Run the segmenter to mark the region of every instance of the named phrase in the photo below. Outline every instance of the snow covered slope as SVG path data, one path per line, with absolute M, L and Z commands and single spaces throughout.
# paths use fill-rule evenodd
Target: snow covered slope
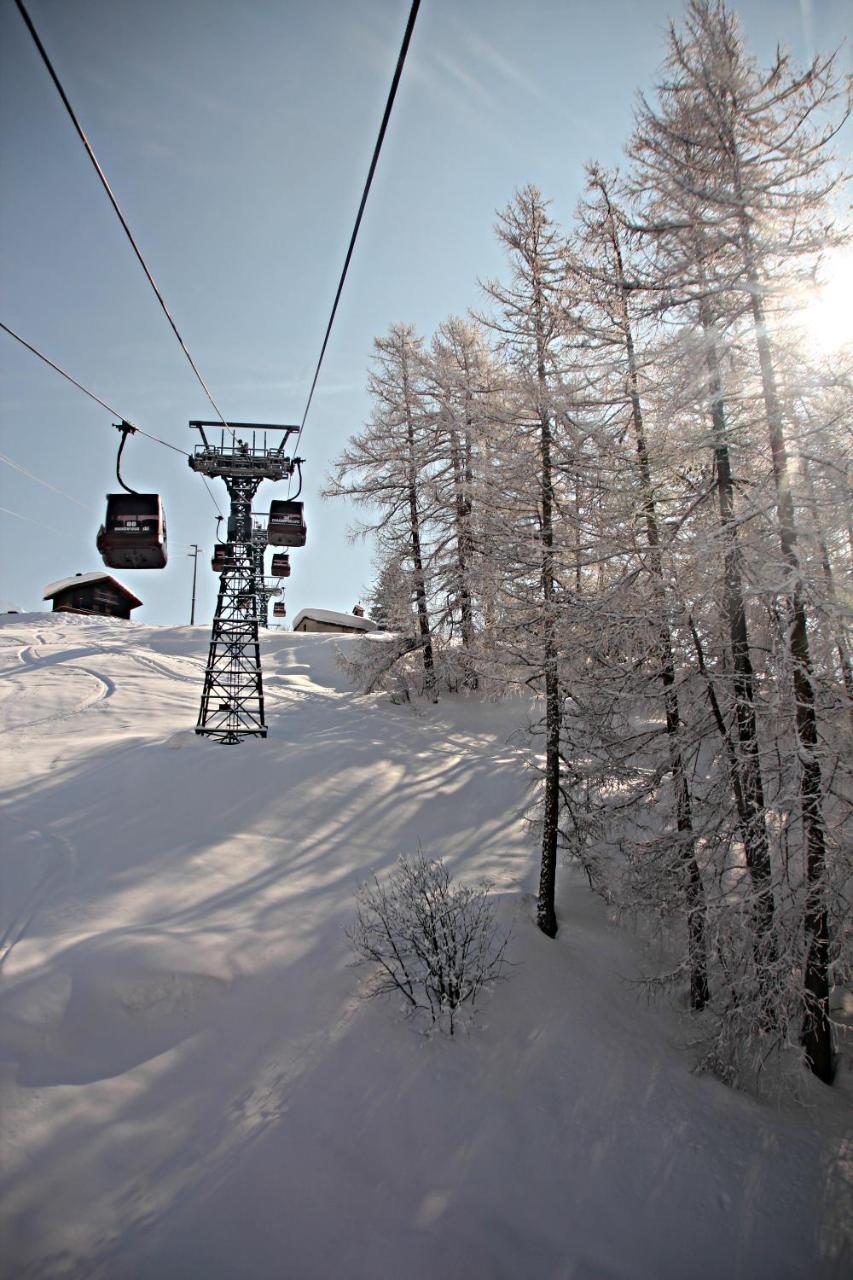
M 0 619 L 0 707 L 4 761 L 2 891 L 2 1263 L 6 1277 L 329 1279 L 559 1277 L 563 1280 L 776 1280 L 849 1275 L 851 1138 L 842 1131 L 840 1095 L 821 1090 L 812 1109 L 778 1113 L 688 1072 L 676 1015 L 646 1007 L 627 981 L 643 969 L 638 942 L 613 926 L 579 879 L 562 875 L 559 937 L 551 943 L 531 923 L 536 851 L 522 817 L 529 779 L 507 738 L 519 709 L 458 701 L 420 712 L 351 693 L 335 659 L 353 640 L 277 633 L 263 640 L 270 738 L 229 749 L 192 734 L 208 632 L 66 616 L 33 615 Z M 360 1002 L 345 935 L 358 883 L 419 843 L 465 877 L 490 876 L 513 932 L 513 978 L 486 999 L 477 1032 L 454 1041 L 420 1036 L 386 1004 Z

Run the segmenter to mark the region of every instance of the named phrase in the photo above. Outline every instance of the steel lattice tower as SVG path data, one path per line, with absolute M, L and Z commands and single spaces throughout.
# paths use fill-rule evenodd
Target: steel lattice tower
M 295 463 L 282 452 L 291 433 L 297 432 L 297 427 L 234 423 L 228 444 L 222 431 L 220 445 L 210 445 L 204 428 L 219 425 L 211 422 L 192 421 L 189 426 L 200 431 L 202 440 L 188 460 L 191 468 L 203 475 L 220 478 L 225 482 L 231 502 L 227 534 L 234 556 L 221 575 L 196 732 L 226 744 L 234 744 L 249 736 L 267 736 L 258 632 L 260 595 L 264 594 L 263 557 L 267 536 L 261 540 L 252 524 L 251 503 L 262 480 L 279 481 L 291 477 Z M 267 431 L 284 432 L 278 447 L 267 447 Z M 252 431 L 251 445 L 236 433 Z M 257 432 L 263 432 L 262 443 L 257 443 Z
M 268 534 L 266 525 L 255 522 L 252 531 L 252 545 L 254 553 L 256 572 L 258 608 L 258 623 L 264 628 L 268 627 L 268 619 L 269 601 L 271 592 L 264 575 L 264 556 L 268 543 Z

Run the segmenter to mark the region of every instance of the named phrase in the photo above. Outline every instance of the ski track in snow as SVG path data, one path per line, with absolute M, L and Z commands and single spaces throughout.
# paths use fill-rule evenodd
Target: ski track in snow
M 53 855 L 29 893 L 24 896 L 14 912 L 13 916 L 0 935 L 0 970 L 14 947 L 25 935 L 40 908 L 55 892 L 60 883 L 69 879 L 76 861 L 76 855 L 71 842 L 59 833 L 41 829 L 24 830 L 27 838 L 35 838 L 38 843 L 46 845 L 49 853 Z
M 134 661 L 145 669 L 170 679 L 192 684 L 196 690 L 203 679 L 205 667 L 205 661 L 201 659 L 174 658 L 173 665 L 152 658 L 137 648 L 129 651 Z M 184 673 L 179 669 L 181 665 L 191 666 L 191 673 Z
M 29 720 L 18 721 L 0 730 L 2 734 L 17 733 L 46 724 L 53 726 L 60 721 L 71 719 L 92 709 L 115 694 L 115 684 L 111 678 L 91 668 L 80 665 L 79 658 L 91 656 L 103 652 L 97 648 L 64 651 L 48 657 L 26 657 L 23 671 L 28 679 L 31 673 L 65 664 L 72 666 L 73 671 L 80 672 L 95 683 L 95 692 L 81 699 L 73 708 L 63 711 L 58 711 Z M 20 688 L 20 672 L 0 671 L 0 680 L 6 680 L 19 687 L 21 693 L 26 697 L 26 688 Z M 29 655 L 31 648 L 21 651 Z
M 837 1280 L 850 1273 L 852 1142 L 840 1094 L 816 1090 L 809 1111 L 777 1112 L 688 1073 L 680 1015 L 647 1008 L 625 982 L 645 969 L 639 942 L 612 926 L 577 874 L 561 872 L 560 934 L 550 943 L 532 925 L 536 837 L 524 820 L 530 777 L 519 749 L 506 743 L 524 708 L 448 698 L 436 708 L 394 707 L 382 696 L 357 697 L 336 665 L 341 640 L 276 633 L 262 639 L 270 738 L 225 749 L 193 734 L 208 641 L 206 631 L 37 615 L 4 619 L 0 631 L 0 713 L 7 757 L 0 927 L 0 1097 L 4 1122 L 0 1248 L 10 1280 L 229 1280 L 238 1274 L 268 1280 L 457 1280 L 541 1277 L 568 1280 Z M 345 937 L 359 883 L 419 843 L 468 878 L 491 877 L 501 922 L 514 925 L 512 977 L 485 1001 L 477 1029 L 453 1042 L 423 1036 L 388 1003 L 363 1002 Z

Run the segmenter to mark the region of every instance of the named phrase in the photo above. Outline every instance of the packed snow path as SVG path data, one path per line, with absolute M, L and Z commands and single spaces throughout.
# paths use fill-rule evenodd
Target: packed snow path
M 523 819 L 529 778 L 507 740 L 520 709 L 452 699 L 423 712 L 353 695 L 335 659 L 348 640 L 269 634 L 263 643 L 270 738 L 229 749 L 193 735 L 208 633 L 63 616 L 32 615 L 0 619 L 0 705 L 4 767 L 0 981 L 2 985 L 2 1264 L 7 1277 L 183 1280 L 193 1276 L 289 1280 L 561 1277 L 565 1280 L 778 1280 L 849 1275 L 850 1143 L 838 1094 L 816 1093 L 813 1109 L 779 1113 L 689 1074 L 675 1015 L 649 1009 L 626 980 L 642 971 L 639 944 L 612 925 L 579 879 L 561 875 L 560 936 L 549 942 L 531 924 L 536 844 Z M 419 844 L 464 877 L 490 876 L 513 933 L 511 979 L 486 999 L 477 1031 L 454 1041 L 423 1037 L 388 1004 L 362 1002 L 345 935 L 358 883 Z

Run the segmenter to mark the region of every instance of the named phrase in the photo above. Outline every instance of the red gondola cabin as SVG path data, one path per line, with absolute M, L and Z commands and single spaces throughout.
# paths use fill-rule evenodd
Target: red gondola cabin
M 107 507 L 105 520 L 97 535 L 96 544 L 105 564 L 110 567 L 132 569 L 160 569 L 166 566 L 167 557 L 165 516 L 159 494 L 120 493 L 107 495 Z
M 303 502 L 291 500 L 271 501 L 268 524 L 268 543 L 273 546 L 300 547 L 304 546 L 306 541 L 306 529 Z
M 234 545 L 230 543 L 223 544 L 215 544 L 211 564 L 212 569 L 217 572 L 222 572 L 229 569 L 235 568 L 237 564 Z

